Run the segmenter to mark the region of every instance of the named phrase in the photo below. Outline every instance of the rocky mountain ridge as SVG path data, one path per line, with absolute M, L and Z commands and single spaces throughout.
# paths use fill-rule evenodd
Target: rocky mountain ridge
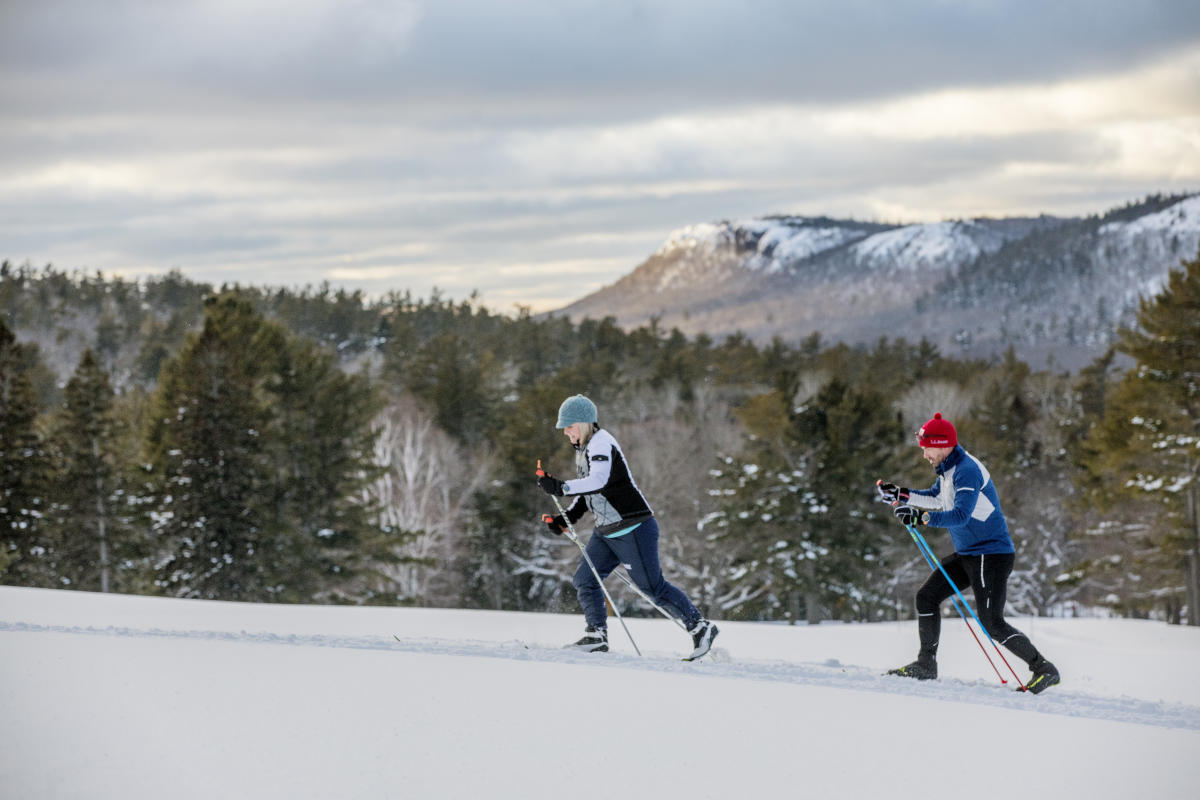
M 993 357 L 1010 347 L 1035 367 L 1078 368 L 1105 351 L 1121 325 L 1132 324 L 1139 300 L 1160 292 L 1170 270 L 1200 250 L 1200 195 L 1149 198 L 1103 214 L 1086 217 L 977 218 L 908 225 L 893 225 L 817 217 L 769 217 L 693 225 L 674 232 L 646 261 L 620 280 L 556 312 L 575 319 L 613 317 L 623 326 L 633 327 L 656 319 L 660 326 L 718 338 L 739 331 L 761 342 L 776 336 L 795 342 L 817 331 L 824 340 L 868 344 L 881 337 L 930 340 L 950 356 Z

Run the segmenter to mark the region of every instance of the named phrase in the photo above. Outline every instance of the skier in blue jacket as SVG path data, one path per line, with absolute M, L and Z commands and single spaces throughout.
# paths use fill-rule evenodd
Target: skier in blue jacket
M 564 482 L 546 473 L 539 473 L 538 484 L 547 494 L 574 498 L 564 515 L 544 518 L 549 530 L 559 535 L 590 510 L 594 514 L 595 528 L 585 550 L 603 581 L 619 566 L 624 566 L 637 586 L 657 604 L 682 621 L 693 640 L 692 660 L 708 652 L 719 628 L 704 618 L 684 592 L 665 580 L 661 570 L 658 551 L 659 530 L 656 519 L 633 478 L 617 439 L 598 425 L 598 410 L 591 400 L 580 394 L 567 398 L 560 406 L 557 423 L 576 451 L 576 478 Z M 587 623 L 583 638 L 568 647 L 588 652 L 608 651 L 605 599 L 600 584 L 582 556 L 573 581 Z
M 1015 550 L 993 481 L 983 463 L 958 444 L 955 427 L 938 413 L 918 431 L 918 443 L 926 460 L 934 467 L 937 476 L 930 490 L 912 490 L 889 482 L 877 485 L 881 499 L 895 506 L 894 515 L 906 525 L 928 525 L 948 529 L 956 551 L 940 562 L 946 573 L 961 591 L 969 584 L 974 593 L 977 614 L 988 634 L 1028 664 L 1033 673 L 1025 688 L 1037 694 L 1060 681 L 1058 670 L 1040 654 L 1029 638 L 1006 621 L 1004 615 L 1008 579 L 1014 567 Z M 920 648 L 917 660 L 888 673 L 923 680 L 937 678 L 936 656 L 940 632 L 940 605 L 954 593 L 942 570 L 935 569 L 916 594 Z

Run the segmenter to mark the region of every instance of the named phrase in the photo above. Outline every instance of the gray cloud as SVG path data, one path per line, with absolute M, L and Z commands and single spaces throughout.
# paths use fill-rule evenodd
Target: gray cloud
M 120 96 L 123 83 L 139 88 L 122 99 L 134 104 L 142 89 L 159 87 L 147 102 L 171 102 L 170 94 L 192 101 L 234 96 L 299 100 L 405 102 L 440 116 L 450 106 L 466 117 L 475 112 L 460 105 L 480 100 L 483 114 L 524 113 L 582 112 L 598 104 L 605 112 L 768 102 L 809 102 L 877 97 L 947 85 L 989 85 L 1026 81 L 1050 81 L 1119 69 L 1194 43 L 1200 31 L 1200 6 L 1187 0 L 1095 1 L 986 0 L 968 3 L 939 0 L 838 0 L 834 2 L 688 2 L 680 0 L 587 2 L 554 0 L 499 3 L 488 0 L 294 0 L 290 2 L 154 2 L 150 0 L 9 0 L 0 13 L 0 64 L 4 70 L 100 84 Z
M 479 288 L 499 302 L 565 302 L 630 270 L 678 226 L 720 218 L 787 212 L 896 218 L 979 213 L 1093 212 L 1146 192 L 1198 188 L 1200 5 L 1189 2 L 864 2 L 657 2 L 284 0 L 190 2 L 9 0 L 0 3 L 0 257 L 130 274 L 179 266 L 199 279 L 301 284 L 330 280 L 371 291 Z M 956 102 L 905 106 L 908 97 L 961 92 L 969 109 L 954 117 Z M 1114 80 L 1060 103 L 1055 86 Z M 997 104 L 1006 110 L 993 127 L 978 120 Z

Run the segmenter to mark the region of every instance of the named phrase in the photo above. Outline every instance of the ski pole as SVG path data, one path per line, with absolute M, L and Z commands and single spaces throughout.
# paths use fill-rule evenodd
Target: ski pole
M 628 577 L 622 571 L 616 571 L 614 574 L 662 615 L 686 632 L 688 632 L 685 624 L 676 617 L 672 615 L 656 603 L 644 592 Z
M 612 608 L 638 656 L 642 655 L 622 617 L 616 605 L 613 601 L 584 546 L 580 541 L 571 522 L 567 518 L 565 511 L 555 495 L 550 496 L 567 526 L 566 534 L 577 546 L 597 581 L 606 599 Z M 544 475 L 539 458 L 537 465 L 537 475 L 540 477 Z
M 1017 681 L 1023 692 L 1027 689 L 1016 672 L 1011 666 L 975 612 L 968 603 L 947 573 L 941 562 L 935 560 L 936 565 L 951 587 L 963 605 L 970 613 L 989 640 L 996 652 Z M 913 525 L 905 525 L 909 532 L 918 546 L 927 554 L 927 558 L 931 556 L 933 552 L 927 541 Z M 1002 683 L 1007 684 L 1006 680 L 1001 676 Z
M 998 669 L 981 642 L 974 629 L 970 624 L 965 613 L 960 606 L 958 598 L 952 594 L 950 599 L 956 611 L 962 619 L 984 655 L 1002 683 L 1006 685 L 1007 681 Z M 941 565 L 936 562 L 936 557 L 925 549 L 917 537 L 912 535 L 912 530 L 910 529 L 910 536 L 931 569 L 936 569 Z M 951 580 L 950 585 L 957 593 L 957 589 Z
M 660 606 L 652 599 L 634 582 L 622 571 L 616 570 L 613 574 L 663 616 L 677 625 L 682 630 L 686 633 L 690 633 L 683 622 Z M 550 521 L 549 515 L 544 515 L 544 521 Z M 570 525 L 564 514 L 564 521 Z

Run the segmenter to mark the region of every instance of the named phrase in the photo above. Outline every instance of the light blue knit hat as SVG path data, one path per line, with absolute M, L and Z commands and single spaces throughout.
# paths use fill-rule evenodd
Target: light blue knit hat
M 576 423 L 596 423 L 598 419 L 598 413 L 596 405 L 584 395 L 578 394 L 565 399 L 559 409 L 556 429 L 562 429 Z

